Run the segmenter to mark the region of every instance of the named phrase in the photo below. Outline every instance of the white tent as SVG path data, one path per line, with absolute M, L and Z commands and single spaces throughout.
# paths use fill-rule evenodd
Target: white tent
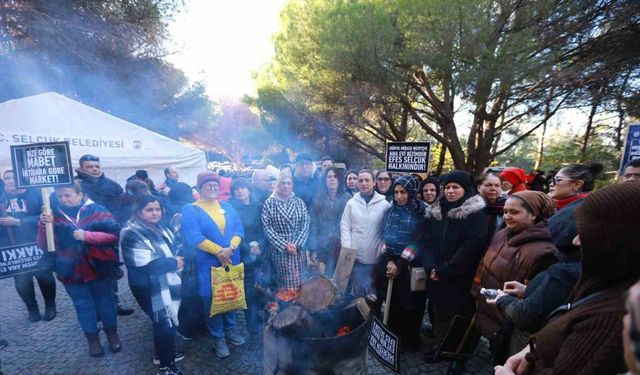
M 90 154 L 98 156 L 105 175 L 123 185 L 128 177 L 132 175 L 139 169 L 147 170 L 150 176 L 158 185 L 164 181 L 163 169 L 168 166 L 174 166 L 180 174 L 180 180 L 194 186 L 197 174 L 205 169 L 207 162 L 204 152 L 191 147 L 56 93 L 50 92 L 0 103 L 0 169 L 4 170 L 11 166 L 9 145 L 49 142 L 69 140 L 73 167 L 77 169 L 80 156 Z

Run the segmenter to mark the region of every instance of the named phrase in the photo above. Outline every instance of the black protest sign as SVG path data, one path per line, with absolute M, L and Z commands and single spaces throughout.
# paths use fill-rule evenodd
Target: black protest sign
M 392 172 L 427 173 L 429 168 L 430 148 L 430 142 L 388 142 L 386 150 L 386 170 Z
M 69 148 L 69 142 L 61 142 L 43 143 L 23 145 L 16 145 L 10 146 L 16 186 L 18 188 L 43 187 L 52 187 L 71 184 L 73 181 L 73 173 Z
M 399 366 L 399 337 L 383 325 L 384 324 L 374 315 L 368 341 L 368 347 L 370 352 L 384 365 L 388 367 L 397 373 L 400 373 Z
M 628 130 L 628 131 L 625 143 L 623 156 L 621 160 L 620 171 L 620 176 L 624 173 L 623 169 L 625 165 L 631 161 L 636 159 L 640 159 L 640 124 L 630 124 Z
M 39 249 L 35 243 L 23 243 L 18 245 L 13 245 L 9 247 L 4 247 L 0 248 L 0 279 L 6 278 L 18 274 L 33 271 L 37 269 L 38 263 L 43 254 L 43 250 Z

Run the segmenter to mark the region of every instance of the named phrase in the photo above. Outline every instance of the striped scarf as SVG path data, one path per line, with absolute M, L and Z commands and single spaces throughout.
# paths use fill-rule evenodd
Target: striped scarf
M 120 241 L 120 251 L 125 262 L 128 266 L 143 267 L 153 260 L 173 257 L 172 248 L 174 241 L 174 235 L 170 230 L 160 224 L 157 229 L 136 220 L 130 220 L 122 231 Z M 174 270 L 160 274 L 149 274 L 150 279 L 151 305 L 154 317 L 152 319 L 157 322 L 167 318 L 169 325 L 178 325 L 178 311 L 180 304 L 180 293 L 181 279 Z

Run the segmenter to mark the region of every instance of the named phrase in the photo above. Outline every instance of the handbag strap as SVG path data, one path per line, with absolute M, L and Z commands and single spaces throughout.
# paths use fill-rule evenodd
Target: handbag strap
M 603 291 L 598 291 L 581 298 L 574 302 L 570 302 L 566 304 L 560 306 L 551 312 L 547 317 L 547 321 L 551 321 L 550 320 L 566 313 L 573 309 L 590 301 L 594 299 L 603 294 Z

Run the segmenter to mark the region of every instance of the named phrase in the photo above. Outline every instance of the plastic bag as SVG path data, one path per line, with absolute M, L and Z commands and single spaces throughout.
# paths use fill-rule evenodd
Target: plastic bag
M 211 276 L 212 298 L 210 313 L 210 317 L 220 314 L 236 310 L 247 308 L 244 286 L 244 264 L 240 263 L 239 265 L 229 265 L 226 269 L 222 267 L 211 267 Z

